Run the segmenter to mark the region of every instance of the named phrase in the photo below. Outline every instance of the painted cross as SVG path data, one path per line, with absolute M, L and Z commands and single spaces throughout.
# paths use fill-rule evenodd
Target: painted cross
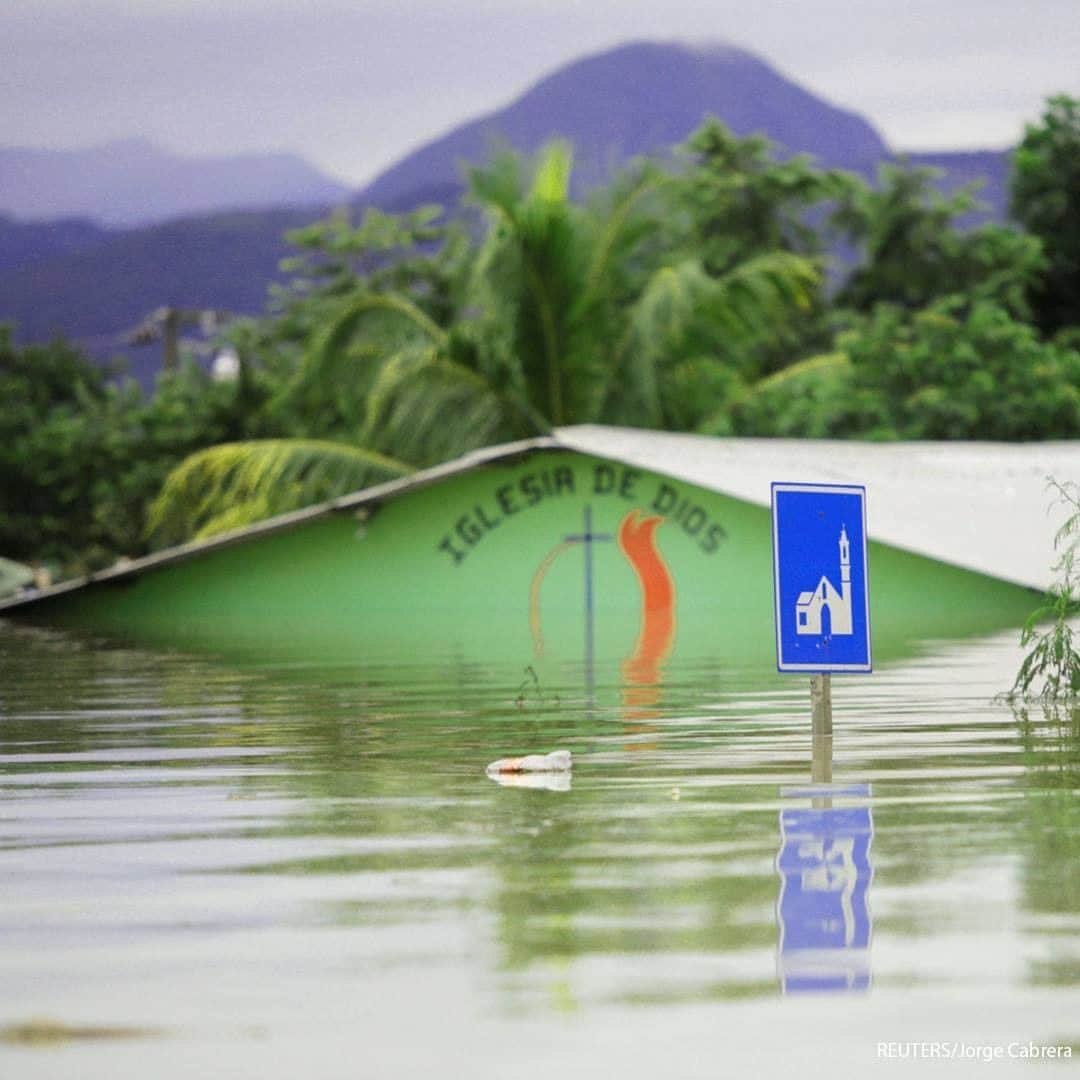
M 586 505 L 584 509 L 584 528 L 582 534 L 574 534 L 564 537 L 565 542 L 583 544 L 585 554 L 584 582 L 585 592 L 585 662 L 587 678 L 591 686 L 594 666 L 594 611 L 595 607 L 593 574 L 593 544 L 597 542 L 610 542 L 614 539 L 611 534 L 593 533 L 592 527 L 591 505 Z

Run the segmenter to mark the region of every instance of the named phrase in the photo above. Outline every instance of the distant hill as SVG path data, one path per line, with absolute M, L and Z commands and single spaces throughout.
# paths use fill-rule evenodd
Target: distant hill
M 501 110 L 460 127 L 403 158 L 350 200 L 358 210 L 369 205 L 400 212 L 427 201 L 452 206 L 462 191 L 461 164 L 483 161 L 497 141 L 530 153 L 557 134 L 575 143 L 576 177 L 583 184 L 597 183 L 627 159 L 643 154 L 666 155 L 712 113 L 740 134 L 764 132 L 787 152 L 809 152 L 822 164 L 872 175 L 878 164 L 894 157 L 868 121 L 810 94 L 749 53 L 724 46 L 700 49 L 670 44 L 631 44 L 568 64 Z M 208 306 L 240 312 L 261 311 L 269 283 L 280 278 L 278 263 L 287 252 L 282 233 L 325 215 L 338 197 L 334 193 L 320 205 L 188 217 L 147 228 L 97 231 L 85 221 L 35 226 L 0 220 L 0 320 L 15 320 L 20 340 L 38 340 L 56 333 L 86 340 L 98 353 L 116 350 L 122 333 L 159 305 Z M 951 171 L 945 187 L 981 175 L 988 181 L 984 197 L 993 204 L 991 217 L 1003 216 L 1007 162 L 1004 154 L 910 154 L 911 163 L 941 165 Z
M 102 242 L 110 235 L 110 231 L 85 219 L 66 218 L 45 222 L 17 222 L 13 218 L 0 214 L 0 271 L 27 266 L 40 259 L 85 250 Z
M 327 177 L 299 157 L 285 153 L 195 157 L 175 155 L 143 139 L 127 139 L 77 151 L 0 147 L 0 212 L 24 221 L 78 217 L 113 226 L 146 225 L 181 216 L 229 209 L 329 203 L 345 199 L 349 189 Z
M 676 44 L 633 43 L 571 63 L 545 79 L 507 107 L 463 125 L 410 154 L 383 173 L 354 199 L 355 205 L 415 205 L 436 185 L 460 192 L 462 163 L 483 161 L 495 145 L 508 144 L 520 150 L 534 151 L 555 136 L 569 139 L 575 146 L 575 175 L 578 182 L 590 186 L 608 177 L 613 168 L 638 155 L 662 153 L 686 139 L 709 113 L 717 115 L 737 134 L 765 133 L 787 153 L 809 152 L 823 165 L 867 172 L 891 153 L 873 127 L 859 115 L 827 103 L 787 79 L 758 57 L 729 45 L 697 48 Z
M 86 249 L 73 249 L 0 273 L 0 321 L 14 318 L 19 340 L 37 341 L 59 334 L 81 338 L 109 338 L 94 348 L 96 352 L 119 349 L 122 335 L 158 306 L 211 307 L 240 312 L 255 312 L 263 308 L 268 284 L 281 278 L 278 264 L 285 252 L 284 233 L 312 221 L 312 210 L 279 209 L 230 213 L 203 218 L 181 219 L 149 228 L 110 232 Z

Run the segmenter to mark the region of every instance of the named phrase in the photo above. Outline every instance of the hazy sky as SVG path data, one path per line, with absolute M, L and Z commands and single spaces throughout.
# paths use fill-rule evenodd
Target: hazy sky
M 345 181 L 361 183 L 411 148 L 465 119 L 498 108 L 567 60 L 630 40 L 726 41 L 754 51 L 802 86 L 869 119 L 895 149 L 1002 147 L 1015 142 L 1051 92 L 1080 93 L 1080 0 L 666 0 L 400 0 L 31 0 L 6 0 L 0 14 L 0 143 L 70 148 L 138 134 L 184 154 L 289 148 Z

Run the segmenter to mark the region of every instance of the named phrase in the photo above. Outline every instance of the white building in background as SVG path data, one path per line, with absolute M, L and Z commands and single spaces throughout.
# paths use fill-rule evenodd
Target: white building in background
M 823 575 L 814 591 L 801 592 L 796 603 L 796 629 L 798 634 L 812 634 L 849 635 L 853 633 L 852 613 L 851 578 L 849 543 L 845 529 L 842 525 L 839 541 L 840 563 L 840 591 Z
M 240 369 L 240 360 L 236 350 L 231 347 L 225 347 L 218 351 L 213 360 L 212 369 L 212 380 L 219 382 L 234 381 L 238 378 Z

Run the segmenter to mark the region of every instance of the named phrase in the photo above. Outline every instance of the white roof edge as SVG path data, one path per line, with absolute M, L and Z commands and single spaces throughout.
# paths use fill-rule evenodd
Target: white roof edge
M 865 484 L 869 537 L 894 547 L 1029 588 L 1046 589 L 1053 581 L 1054 537 L 1064 515 L 1052 509 L 1047 476 L 1062 480 L 1080 479 L 1080 440 L 1028 443 L 972 442 L 882 442 L 755 438 L 715 438 L 697 435 L 584 425 L 557 429 L 555 435 L 564 446 L 671 476 L 760 506 L 770 506 L 772 481 Z

